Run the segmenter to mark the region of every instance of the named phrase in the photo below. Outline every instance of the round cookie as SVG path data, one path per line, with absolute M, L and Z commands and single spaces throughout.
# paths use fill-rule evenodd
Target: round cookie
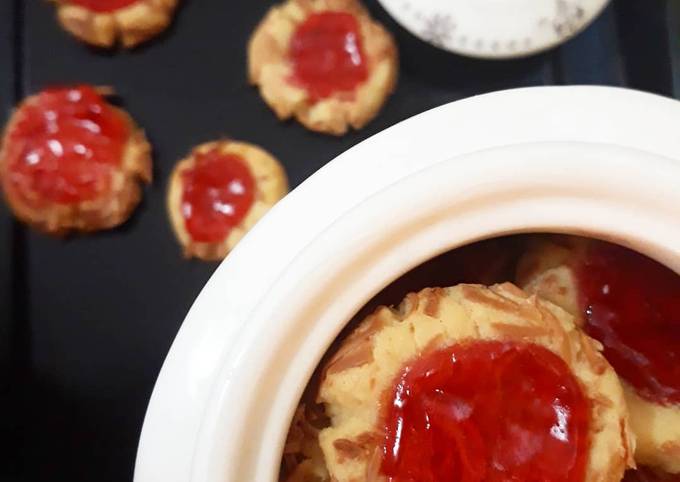
M 288 183 L 284 169 L 274 157 L 259 147 L 249 143 L 224 140 L 202 144 L 194 148 L 189 156 L 176 164 L 170 179 L 167 196 L 167 208 L 174 232 L 183 249 L 185 256 L 209 260 L 223 259 L 262 216 L 288 192 Z
M 534 239 L 518 266 L 517 280 L 519 285 L 529 292 L 537 294 L 562 307 L 574 315 L 578 324 L 588 329 L 588 319 L 593 312 L 584 315 L 585 309 L 581 307 L 584 295 L 580 280 L 579 270 L 592 250 L 600 249 L 613 250 L 612 255 L 617 256 L 630 251 L 604 243 L 573 237 L 549 237 Z M 647 390 L 644 386 L 635 388 L 620 371 L 627 406 L 630 413 L 630 424 L 637 441 L 635 459 L 638 464 L 651 466 L 670 473 L 680 473 L 680 403 L 660 403 L 641 392 Z M 651 269 L 658 272 L 651 262 L 636 254 L 633 260 L 636 266 L 634 276 L 639 277 L 640 289 L 653 282 L 654 274 L 647 276 L 647 270 Z M 666 325 L 666 333 L 660 337 L 670 345 L 680 334 L 680 325 L 675 328 L 675 339 Z M 616 285 L 605 284 L 601 290 L 624 290 Z M 655 304 L 653 299 L 643 299 L 634 305 Z M 591 278 L 595 278 L 597 274 L 593 267 L 584 273 Z M 621 370 L 623 366 L 611 359 L 615 369 Z M 635 300 L 631 295 L 627 295 L 627 306 Z M 598 338 L 616 336 L 601 333 Z M 606 316 L 611 316 L 612 311 L 608 309 Z M 644 339 L 644 335 L 638 335 L 636 339 Z M 679 280 L 675 289 L 680 288 Z M 680 315 L 676 311 L 675 320 Z M 637 357 L 646 355 L 638 353 Z
M 80 40 L 94 46 L 104 48 L 111 48 L 118 42 L 127 48 L 132 48 L 155 37 L 166 29 L 170 25 L 179 0 L 53 0 L 56 5 L 58 21 L 64 29 Z
M 349 127 L 360 129 L 376 115 L 395 86 L 398 69 L 398 56 L 395 44 L 389 33 L 371 18 L 357 0 L 289 0 L 278 6 L 272 7 L 253 33 L 248 46 L 248 73 L 250 82 L 258 86 L 262 97 L 280 119 L 295 118 L 306 127 L 314 131 L 337 135 L 345 134 Z
M 429 429 L 431 424 L 457 420 L 461 429 L 469 430 L 466 420 L 472 417 L 469 406 L 453 401 L 464 392 L 438 393 L 446 403 L 438 408 L 435 398 L 417 402 L 433 410 L 434 417 L 426 417 L 419 427 L 396 419 L 399 437 L 390 440 L 391 429 L 385 429 L 385 412 L 398 408 L 414 406 L 413 395 L 421 396 L 422 390 L 405 384 L 410 374 L 418 373 L 421 361 L 429 361 L 433 354 L 447 353 L 447 363 L 456 362 L 456 350 L 480 346 L 508 346 L 540 353 L 540 358 L 564 369 L 585 401 L 587 441 L 582 481 L 620 481 L 626 467 L 632 465 L 633 442 L 628 429 L 628 417 L 620 384 L 612 369 L 598 352 L 599 345 L 576 328 L 570 315 L 555 305 L 525 293 L 513 285 L 507 283 L 488 288 L 478 285 L 460 285 L 450 288 L 429 288 L 407 296 L 397 309 L 380 307 L 351 333 L 325 367 L 318 396 L 331 420 L 331 426 L 321 431 L 319 439 L 332 480 L 343 482 L 386 479 L 383 473 L 385 455 L 409 443 L 406 436 L 413 437 L 413 431 Z M 439 441 L 436 457 L 415 458 L 415 464 L 424 466 L 457 457 L 441 449 L 452 445 Z M 478 381 L 496 379 L 484 370 L 473 373 L 472 394 Z M 557 424 L 550 429 L 550 435 L 568 441 L 574 433 L 555 432 Z M 462 435 L 460 447 L 474 447 L 475 436 Z M 431 370 L 424 370 L 424 379 L 441 376 L 441 369 Z M 523 427 L 520 423 L 509 440 L 521 440 Z M 519 390 L 524 385 L 516 382 L 525 378 L 523 372 L 510 384 Z M 455 438 L 458 429 L 454 424 L 448 427 L 448 433 Z M 560 470 L 565 470 L 566 459 L 559 458 Z M 490 443 L 503 442 L 504 437 L 495 437 Z M 540 453 L 544 447 L 539 444 L 534 453 Z M 494 423 L 499 415 L 490 411 Z M 532 418 L 533 407 L 524 416 Z M 526 398 L 528 407 L 534 398 L 530 396 Z M 394 445 L 385 445 L 388 440 L 397 441 Z M 480 394 L 482 402 L 488 398 Z M 511 447 L 525 445 L 513 443 Z
M 150 183 L 152 174 L 151 148 L 143 133 L 126 112 L 106 102 L 103 96 L 108 90 L 83 85 L 79 86 L 47 89 L 26 99 L 16 108 L 5 129 L 0 152 L 0 179 L 7 202 L 17 218 L 49 234 L 62 235 L 72 231 L 95 231 L 114 227 L 128 219 L 142 197 L 141 183 Z
M 316 404 L 302 402 L 298 407 L 293 417 L 283 452 L 280 480 L 287 482 L 328 482 L 330 477 L 325 465 L 322 452 L 318 442 L 318 435 L 320 430 L 326 422 L 325 416 Z

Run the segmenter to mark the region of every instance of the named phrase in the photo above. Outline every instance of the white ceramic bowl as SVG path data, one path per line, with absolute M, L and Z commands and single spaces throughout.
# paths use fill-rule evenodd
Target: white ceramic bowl
M 292 413 L 310 376 L 327 347 L 355 312 L 382 288 L 413 267 L 449 249 L 480 239 L 509 233 L 539 231 L 578 233 L 613 240 L 646 253 L 680 272 L 680 137 L 675 133 L 680 121 L 680 106 L 674 101 L 632 91 L 606 88 L 574 87 L 524 89 L 487 95 L 444 106 L 401 123 L 347 151 L 300 186 L 259 223 L 215 273 L 191 309 L 166 360 L 150 402 L 139 447 L 135 478 L 136 482 L 232 482 L 277 480 L 281 451 Z

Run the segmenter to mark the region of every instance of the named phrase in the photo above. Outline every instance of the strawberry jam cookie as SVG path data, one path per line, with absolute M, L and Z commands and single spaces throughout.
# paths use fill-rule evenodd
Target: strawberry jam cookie
M 636 462 L 672 473 L 680 473 L 680 276 L 658 263 L 638 253 L 613 244 L 571 237 L 557 238 L 538 238 L 519 264 L 518 281 L 529 291 L 538 294 L 562 306 L 573 314 L 584 331 L 604 345 L 603 353 L 622 380 L 633 431 L 637 439 Z
M 177 238 L 183 247 L 186 256 L 209 260 L 223 259 L 252 226 L 279 200 L 287 193 L 288 187 L 286 175 L 280 163 L 266 151 L 252 144 L 225 140 L 203 144 L 195 148 L 189 156 L 178 163 L 172 174 L 168 191 L 167 203 L 170 219 Z
M 109 48 L 114 47 L 118 41 L 126 48 L 131 48 L 156 36 L 167 28 L 171 22 L 178 0 L 53 0 L 57 7 L 57 15 L 60 23 L 64 29 L 82 41 L 97 47 Z
M 0 153 L 0 176 L 5 196 L 15 215 L 21 220 L 51 234 L 64 234 L 70 231 L 94 231 L 113 227 L 125 222 L 141 199 L 141 184 L 151 181 L 151 164 L 150 147 L 144 135 L 128 114 L 108 103 L 97 88 L 84 85 L 71 87 L 49 88 L 24 100 L 10 118 L 3 137 Z
M 320 432 L 319 439 L 331 477 L 339 482 L 384 481 L 499 481 L 514 480 L 619 482 L 631 460 L 632 445 L 622 391 L 618 378 L 598 350 L 599 345 L 576 328 L 570 315 L 553 304 L 526 294 L 511 283 L 486 287 L 479 285 L 460 285 L 450 288 L 435 288 L 408 295 L 397 309 L 380 307 L 354 330 L 325 367 L 319 391 L 319 401 L 324 403 L 332 424 Z
M 248 52 L 250 81 L 259 87 L 261 95 L 281 120 L 293 117 L 311 130 L 338 135 L 344 134 L 350 126 L 358 130 L 376 115 L 395 85 L 398 69 L 397 50 L 389 33 L 371 18 L 357 0 L 289 0 L 279 6 L 273 7 L 256 29 L 249 43 Z
M 319 430 L 328 423 L 321 407 L 314 403 L 309 404 L 302 402 L 298 407 L 294 415 L 288 435 L 284 446 L 281 471 L 279 480 L 287 482 L 328 482 L 330 479 L 318 441 Z

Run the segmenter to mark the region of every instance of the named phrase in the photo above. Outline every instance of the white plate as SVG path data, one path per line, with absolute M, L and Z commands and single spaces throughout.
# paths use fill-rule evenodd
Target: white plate
M 282 445 L 290 418 L 304 385 L 329 343 L 352 315 L 368 298 L 402 273 L 435 254 L 483 236 L 526 229 L 569 230 L 609 234 L 680 270 L 680 189 L 680 138 L 676 131 L 680 121 L 680 103 L 654 95 L 620 89 L 596 87 L 557 87 L 513 90 L 476 97 L 437 108 L 396 125 L 348 150 L 304 182 L 264 217 L 217 270 L 192 307 L 168 355 L 152 395 L 142 431 L 135 473 L 135 482 L 275 482 Z
M 445 50 L 473 57 L 492 58 L 507 58 L 524 56 L 542 51 L 562 43 L 585 28 L 603 9 L 610 0 L 379 0 L 387 11 L 405 28 L 423 40 Z

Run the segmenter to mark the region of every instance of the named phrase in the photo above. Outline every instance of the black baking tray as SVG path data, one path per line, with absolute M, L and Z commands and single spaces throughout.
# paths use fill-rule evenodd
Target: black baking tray
M 250 32 L 272 3 L 264 1 L 185 0 L 173 27 L 157 41 L 131 52 L 106 53 L 83 46 L 61 31 L 55 20 L 53 6 L 42 0 L 1 0 L 0 5 L 0 104 L 3 123 L 17 100 L 48 85 L 81 82 L 114 86 L 122 104 L 146 130 L 154 148 L 154 181 L 132 219 L 118 230 L 60 241 L 33 232 L 13 220 L 4 206 L 0 207 L 0 350 L 3 453 L 0 480 L 122 481 L 132 479 L 135 453 L 146 406 L 162 361 L 190 305 L 217 265 L 183 260 L 165 215 L 164 194 L 168 175 L 174 163 L 197 143 L 226 136 L 261 144 L 282 160 L 293 187 L 347 148 L 397 122 L 435 106 L 476 94 L 514 87 L 561 84 L 597 84 L 632 87 L 673 97 L 679 95 L 677 6 L 670 0 L 615 0 L 584 33 L 555 50 L 526 59 L 506 61 L 473 60 L 436 50 L 407 33 L 392 21 L 375 0 L 366 1 L 369 10 L 395 34 L 400 49 L 401 74 L 396 91 L 376 120 L 360 131 L 337 139 L 309 132 L 294 123 L 279 123 L 245 80 L 245 47 Z

